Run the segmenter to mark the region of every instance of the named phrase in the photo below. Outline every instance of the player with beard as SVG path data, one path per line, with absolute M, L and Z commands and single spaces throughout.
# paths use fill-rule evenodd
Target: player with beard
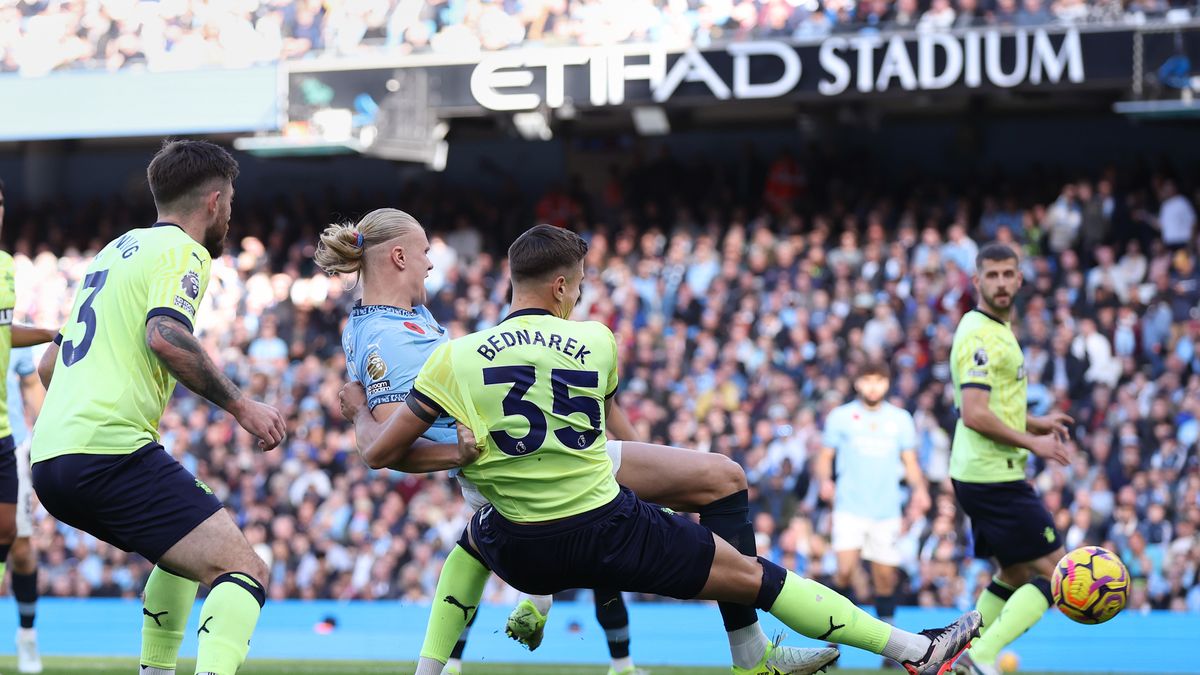
M 896 603 L 895 590 L 902 556 L 900 552 L 901 520 L 904 497 L 898 482 L 903 475 L 912 493 L 912 500 L 919 510 L 927 509 L 930 502 L 925 480 L 917 459 L 917 436 L 913 417 L 908 411 L 885 401 L 890 385 L 890 370 L 885 361 L 867 362 L 857 374 L 854 384 L 858 396 L 855 400 L 832 410 L 826 418 L 822 452 L 817 461 L 817 473 L 823 480 L 823 492 L 833 494 L 832 545 L 838 560 L 836 579 L 838 591 L 853 600 L 853 582 L 862 558 L 870 562 L 876 612 L 881 620 L 893 624 Z
M 46 509 L 59 520 L 128 552 L 137 552 L 155 564 L 144 594 L 141 664 L 142 675 L 173 675 L 182 638 L 200 581 L 211 588 L 201 609 L 196 674 L 233 675 L 244 660 L 263 603 L 268 570 L 209 488 L 173 459 L 160 445 L 157 425 L 177 381 L 227 412 L 268 451 L 284 440 L 285 422 L 278 410 L 247 398 L 215 365 L 192 333 L 195 316 L 208 282 L 213 257 L 221 255 L 228 230 L 237 163 L 224 149 L 204 141 L 167 141 L 148 166 L 148 180 L 159 215 L 154 226 L 129 231 L 103 248 L 88 266 L 67 322 L 38 368 L 49 389 L 32 438 L 33 486 Z
M 1067 426 L 1074 421 L 1060 410 L 1043 417 L 1028 415 L 1024 356 L 1010 325 L 1014 299 L 1022 284 L 1017 254 L 1006 245 L 992 243 L 978 251 L 974 280 L 979 304 L 962 318 L 955 333 L 951 355 L 951 372 L 956 406 L 960 414 L 953 440 L 950 473 L 958 501 L 971 520 L 977 558 L 995 557 L 1000 571 L 978 599 L 977 608 L 984 620 L 983 635 L 961 659 L 955 670 L 980 675 L 998 674 L 995 662 L 1000 650 L 1022 635 L 1040 619 L 1053 602 L 1049 578 L 1064 549 L 1049 511 L 1025 476 L 1029 452 L 1065 465 L 1070 461 Z

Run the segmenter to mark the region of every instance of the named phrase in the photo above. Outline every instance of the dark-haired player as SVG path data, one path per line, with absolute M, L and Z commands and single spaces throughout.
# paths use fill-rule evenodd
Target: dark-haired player
M 831 410 L 826 419 L 823 440 L 823 450 L 817 466 L 820 475 L 826 482 L 825 491 L 833 490 L 834 498 L 831 545 L 838 558 L 836 581 L 839 590 L 851 598 L 853 577 L 863 559 L 870 562 L 876 609 L 880 619 L 893 624 L 896 601 L 894 596 L 901 559 L 899 545 L 904 496 L 898 483 L 903 476 L 912 491 L 912 499 L 924 509 L 929 505 L 928 490 L 916 456 L 917 436 L 912 414 L 885 401 L 890 385 L 890 370 L 885 362 L 872 362 L 864 365 L 855 379 L 856 400 Z M 833 471 L 836 459 L 836 480 Z
M 242 664 L 265 597 L 266 568 L 211 490 L 174 460 L 159 443 L 157 425 L 177 381 L 228 412 L 268 451 L 281 443 L 286 429 L 277 409 L 248 399 L 213 363 L 192 333 L 194 319 L 208 282 L 212 257 L 221 253 L 228 230 L 237 163 L 223 148 L 204 141 L 167 142 L 148 166 L 148 180 L 159 213 L 153 227 L 132 230 L 106 245 L 89 265 L 66 324 L 41 362 L 40 372 L 49 389 L 32 441 L 33 485 L 44 507 L 58 519 L 126 551 L 137 552 L 155 564 L 144 593 L 141 667 L 143 675 L 174 675 L 178 651 L 200 581 L 211 588 L 201 609 L 196 672 L 207 675 L 233 675 Z
M 1053 602 L 1049 578 L 1064 550 L 1051 515 L 1026 477 L 1028 452 L 1066 465 L 1070 460 L 1066 439 L 1071 418 L 1060 411 L 1041 418 L 1027 413 L 1026 378 L 1023 353 L 1009 323 L 1015 298 L 1022 282 L 1017 254 L 1007 245 L 992 243 L 979 250 L 973 279 L 978 295 L 978 306 L 963 317 L 956 331 L 951 352 L 951 371 L 956 405 L 961 414 L 953 438 L 950 473 L 958 501 L 971 520 L 977 557 L 995 557 L 1000 571 L 978 599 L 977 608 L 984 620 L 984 634 L 958 664 L 959 671 L 986 675 L 998 673 L 995 661 L 1001 649 L 1022 635 L 1040 619 Z
M 547 594 L 570 588 L 609 588 L 741 604 L 769 611 L 794 630 L 811 637 L 860 647 L 902 662 L 913 674 L 944 673 L 979 628 L 979 615 L 972 611 L 947 628 L 916 635 L 892 628 L 819 583 L 799 577 L 766 560 L 746 556 L 702 526 L 647 503 L 616 483 L 605 447 L 605 418 L 617 386 L 617 350 L 612 332 L 601 323 L 568 320 L 580 296 L 587 245 L 576 233 L 539 225 L 521 235 L 508 250 L 513 286 L 512 312 L 500 325 L 440 345 L 425 363 L 405 404 L 382 426 L 366 410 L 362 385 L 350 384 L 343 391 L 344 409 L 355 421 L 359 448 L 370 467 L 386 467 L 404 460 L 415 442 L 444 413 L 477 434 L 479 457 L 462 470 L 491 504 L 478 511 L 448 558 L 437 588 L 417 675 L 438 675 L 479 600 L 490 571 L 526 593 Z M 828 654 L 818 660 L 804 653 L 805 668 L 771 653 L 752 669 L 734 667 L 734 674 L 813 673 L 836 658 L 835 650 L 795 650 Z

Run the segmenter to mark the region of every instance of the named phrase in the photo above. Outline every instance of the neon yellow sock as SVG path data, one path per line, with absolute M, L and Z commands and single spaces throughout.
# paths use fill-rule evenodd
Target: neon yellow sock
M 478 605 L 490 571 L 474 557 L 460 546 L 455 546 L 447 558 L 440 575 L 432 604 L 424 643 L 420 654 L 422 658 L 432 659 L 442 664 L 447 662 L 458 639 Z
M 977 600 L 976 608 L 982 616 L 983 622 L 981 628 L 981 634 L 985 633 L 1000 615 L 1008 599 L 1012 597 L 1016 589 L 994 576 L 991 583 L 982 591 Z
M 199 584 L 164 570 L 155 565 L 147 581 L 143 597 L 143 624 L 140 663 L 144 666 L 173 671 L 176 667 L 178 654 Z
M 769 611 L 792 629 L 812 639 L 833 642 L 861 648 L 877 654 L 882 653 L 893 630 L 891 626 L 860 609 L 843 596 L 819 583 L 788 572 L 781 592 Z
M 249 643 L 265 600 L 265 590 L 259 582 L 248 575 L 240 573 L 223 574 L 216 579 L 201 609 L 196 673 L 212 673 L 216 675 L 234 675 L 245 659 L 249 649 Z
M 1041 619 L 1050 607 L 1049 594 L 1049 582 L 1040 578 L 1019 587 L 1004 605 L 1003 609 L 986 634 L 974 642 L 970 650 L 972 659 L 985 663 L 993 663 L 1001 650 L 1018 638 Z

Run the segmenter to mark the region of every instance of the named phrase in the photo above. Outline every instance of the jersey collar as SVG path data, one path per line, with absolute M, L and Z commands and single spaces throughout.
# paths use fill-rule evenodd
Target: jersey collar
M 174 227 L 178 228 L 182 230 L 183 228 L 179 225 L 175 223 L 171 222 L 164 221 L 160 221 L 155 223 L 151 226 L 152 228 L 157 227 Z
M 511 313 L 504 318 L 501 323 L 516 318 L 524 316 L 533 316 L 540 315 L 553 316 L 553 313 L 543 308 L 526 308 L 528 309 L 519 310 Z
M 1003 325 L 1007 325 L 1007 322 L 1006 322 L 997 316 L 977 307 L 972 310 L 977 312 L 994 321 Z
M 399 307 L 390 305 L 362 305 L 361 300 L 357 300 L 351 312 L 351 317 L 362 316 L 378 313 L 389 313 L 398 315 L 407 318 L 413 318 L 418 317 L 417 312 Z

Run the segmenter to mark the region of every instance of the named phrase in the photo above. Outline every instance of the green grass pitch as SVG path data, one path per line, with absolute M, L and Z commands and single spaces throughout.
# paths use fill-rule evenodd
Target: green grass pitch
M 239 671 L 239 675 L 408 675 L 415 669 L 413 663 L 395 662 L 348 661 L 297 661 L 253 660 Z M 138 663 L 133 659 L 62 657 L 46 657 L 44 675 L 77 675 L 81 673 L 96 675 L 135 675 Z M 575 666 L 492 664 L 477 661 L 465 663 L 464 675 L 605 675 L 606 668 L 602 666 Z M 729 669 L 657 666 L 648 668 L 652 675 L 728 675 Z M 830 675 L 877 675 L 884 672 L 893 675 L 898 671 L 840 670 L 830 670 Z M 7 674 L 16 672 L 14 657 L 0 657 L 0 672 Z M 193 661 L 181 659 L 177 673 L 184 675 L 192 673 Z M 1020 675 L 1050 675 L 1023 671 Z

